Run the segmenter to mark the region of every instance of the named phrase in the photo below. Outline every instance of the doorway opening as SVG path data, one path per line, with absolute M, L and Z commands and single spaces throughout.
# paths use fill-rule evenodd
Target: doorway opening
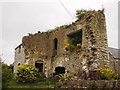
M 64 74 L 65 72 L 65 68 L 63 67 L 56 67 L 55 69 L 55 73 L 56 75 L 60 74 Z
M 43 72 L 43 62 L 41 61 L 36 61 L 35 63 L 35 67 L 38 68 L 39 72 Z

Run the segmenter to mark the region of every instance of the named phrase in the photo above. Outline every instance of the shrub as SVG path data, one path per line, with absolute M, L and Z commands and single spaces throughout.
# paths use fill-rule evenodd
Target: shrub
M 120 74 L 115 74 L 114 77 L 115 80 L 120 80 Z
M 54 28 L 57 29 L 65 29 L 69 27 L 69 25 L 65 24 L 66 25 L 61 25 L 61 26 Z
M 93 10 L 85 10 L 81 9 L 83 10 L 78 10 L 76 11 L 76 15 L 77 19 L 81 19 L 85 16 L 89 15 L 92 11 Z
M 66 44 L 65 46 L 65 50 L 68 51 L 73 51 L 74 47 L 74 46 L 70 44 Z
M 120 80 L 120 74 L 118 74 L 116 78 L 116 79 Z
M 39 75 L 38 73 L 38 69 L 31 65 L 23 64 L 19 66 L 18 67 L 17 71 L 15 75 L 15 80 L 16 78 L 17 82 L 24 83 L 31 83 L 35 81 Z
M 39 72 L 38 75 L 38 81 L 41 80 L 47 79 L 46 78 L 46 77 L 44 73 L 43 72 Z
M 68 80 L 70 76 L 68 73 L 63 73 L 65 74 L 61 74 L 57 75 L 59 79 L 59 82 Z
M 108 68 L 99 68 L 96 70 L 100 70 L 100 74 L 102 75 L 100 75 L 102 80 L 107 80 L 116 79 L 118 75 L 118 74 L 115 73 L 112 69 Z
M 98 87 L 97 86 L 95 82 L 92 82 L 91 86 L 88 88 L 92 88 L 89 90 L 97 90 Z
M 80 43 L 76 45 L 78 46 L 76 47 L 81 48 L 81 44 Z
M 2 63 L 2 79 L 3 87 L 6 87 L 7 83 L 13 79 L 13 75 L 15 74 L 12 73 L 12 69 L 6 64 Z

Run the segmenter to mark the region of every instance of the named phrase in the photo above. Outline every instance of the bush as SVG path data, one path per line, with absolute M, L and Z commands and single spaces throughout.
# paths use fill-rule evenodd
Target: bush
M 41 80 L 47 79 L 46 78 L 46 77 L 44 73 L 43 72 L 39 72 L 38 75 L 38 81 Z
M 2 79 L 3 87 L 6 87 L 6 84 L 13 79 L 13 75 L 15 74 L 12 73 L 12 69 L 6 64 L 2 63 Z
M 117 72 L 114 76 L 115 81 L 116 80 L 120 80 L 120 74 L 117 74 Z
M 116 79 L 120 80 L 120 74 L 118 74 L 116 78 Z
M 100 74 L 102 75 L 100 75 L 102 80 L 107 80 L 116 79 L 118 76 L 119 75 L 115 73 L 112 69 L 108 68 L 99 68 L 96 70 L 100 70 Z
M 60 74 L 56 76 L 59 78 L 59 82 L 66 81 L 70 78 L 70 77 L 69 73 L 63 73 L 65 74 Z
M 39 70 L 35 67 L 31 65 L 23 64 L 19 66 L 18 67 L 17 71 L 15 75 L 15 80 L 16 78 L 17 82 L 24 83 L 31 83 L 35 81 L 36 81 L 37 77 L 39 76 L 38 71 Z
M 85 10 L 81 9 L 83 10 L 78 10 L 76 11 L 76 15 L 77 19 L 81 19 L 86 16 L 90 14 L 92 11 L 93 10 Z
M 65 50 L 68 51 L 73 51 L 75 47 L 74 46 L 70 44 L 66 44 L 65 46 Z
M 81 44 L 80 43 L 76 45 L 78 46 L 76 47 L 81 48 Z

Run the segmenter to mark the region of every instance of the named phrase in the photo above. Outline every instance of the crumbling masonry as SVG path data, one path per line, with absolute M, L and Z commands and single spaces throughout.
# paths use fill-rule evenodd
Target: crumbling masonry
M 90 13 L 88 14 L 83 17 L 79 20 L 76 21 L 69 25 L 63 26 L 51 31 L 43 32 L 38 31 L 40 32 L 33 34 L 28 35 L 30 36 L 24 36 L 22 39 L 22 44 L 18 46 L 15 50 L 15 57 L 14 68 L 14 72 L 16 72 L 18 65 L 25 63 L 29 64 L 34 65 L 38 68 L 39 68 L 39 71 L 45 73 L 45 74 L 47 77 L 58 73 L 62 73 L 69 72 L 75 74 L 76 74 L 80 71 L 85 70 L 93 70 L 99 67 L 111 67 L 111 62 L 109 59 L 109 54 L 107 48 L 108 47 L 107 40 L 106 27 L 105 16 L 103 12 L 104 11 L 98 10 L 100 11 L 94 11 L 94 10 Z M 74 41 L 77 40 L 76 42 Z

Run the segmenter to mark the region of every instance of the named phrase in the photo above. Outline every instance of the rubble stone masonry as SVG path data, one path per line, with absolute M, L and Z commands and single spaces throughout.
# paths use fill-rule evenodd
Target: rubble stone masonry
M 48 76 L 53 75 L 53 73 L 56 73 L 55 69 L 57 68 L 55 67 L 63 67 L 65 68 L 65 72 L 69 72 L 75 74 L 82 70 L 93 70 L 99 67 L 112 67 L 109 59 L 109 55 L 107 47 L 108 47 L 107 40 L 106 25 L 104 12 L 100 10 L 98 11 L 94 11 L 93 9 L 93 11 L 81 19 L 79 20 L 77 20 L 71 24 L 66 26 L 57 28 L 53 30 L 45 32 L 40 32 L 33 34 L 29 34 L 28 36 L 24 36 L 22 39 L 22 43 L 21 45 L 23 49 L 22 49 L 24 53 L 20 52 L 24 55 L 20 56 L 18 53 L 18 46 L 15 52 L 15 62 L 19 62 L 21 63 L 19 64 L 27 63 L 33 65 L 35 65 L 36 61 L 39 61 L 43 63 L 43 71 L 47 77 Z M 76 47 L 72 51 L 68 50 L 65 49 L 65 46 L 69 43 L 70 37 L 71 36 L 77 34 L 77 33 L 81 33 L 82 35 L 81 40 L 82 38 L 81 46 L 80 48 Z M 17 64 L 15 63 L 14 64 L 14 72 L 15 72 L 17 68 Z M 22 59 L 18 58 L 18 54 L 20 58 Z

